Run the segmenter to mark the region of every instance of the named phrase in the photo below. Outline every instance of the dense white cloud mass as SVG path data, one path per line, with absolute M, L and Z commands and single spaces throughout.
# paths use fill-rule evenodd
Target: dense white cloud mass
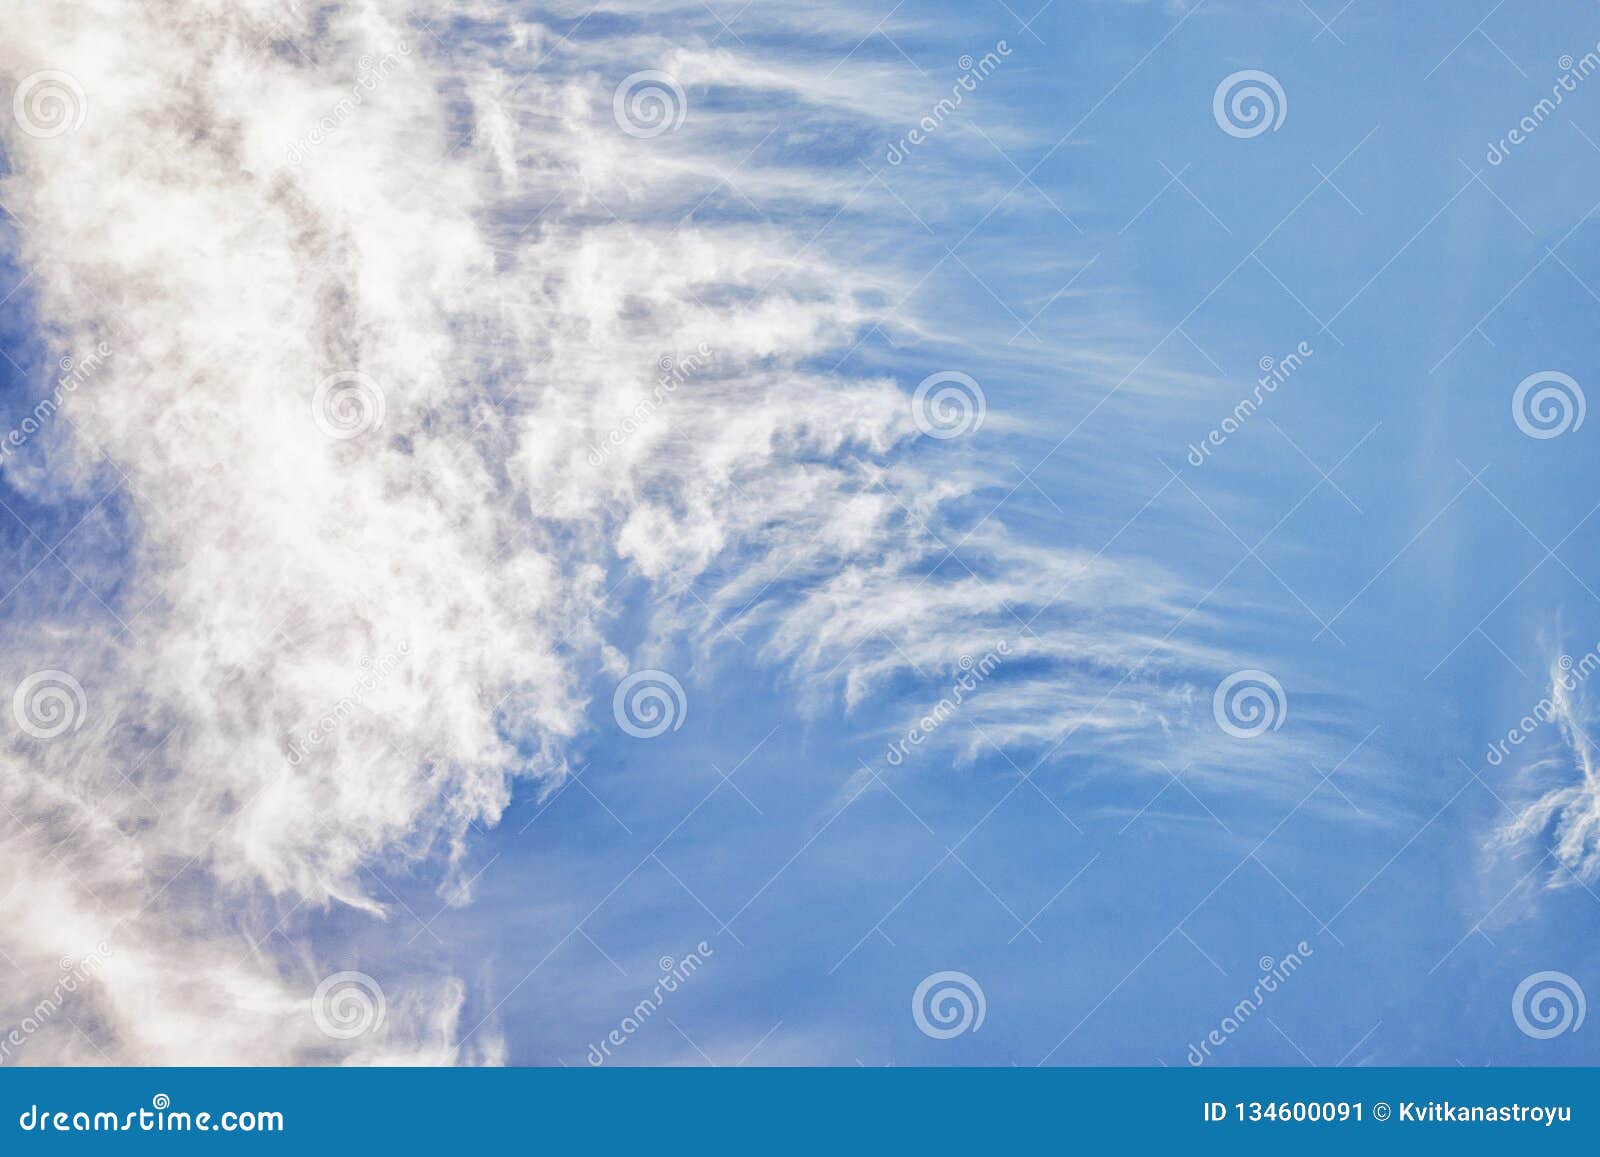
M 1204 662 L 1166 638 L 1179 588 L 1143 566 L 1019 544 L 996 519 L 957 530 L 944 512 L 986 483 L 959 448 L 922 441 L 905 382 L 844 377 L 828 369 L 910 289 L 888 266 L 834 238 L 870 239 L 885 196 L 854 164 L 821 156 L 875 119 L 912 120 L 920 109 L 882 63 L 818 63 L 745 44 L 673 41 L 612 16 L 585 35 L 474 5 L 300 4 L 280 0 L 20 1 L 0 8 L 0 64 L 7 90 L 44 69 L 72 78 L 57 94 L 82 125 L 54 135 L 7 116 L 2 200 L 17 220 L 17 257 L 51 357 L 110 351 L 6 476 L 35 501 L 101 503 L 73 538 L 117 583 L 109 612 L 85 597 L 52 607 L 27 583 L 9 598 L 4 654 L 12 684 L 42 667 L 72 674 L 85 692 L 80 727 L 50 739 L 19 732 L 3 753 L 0 927 L 8 1021 L 18 1022 L 56 985 L 63 960 L 107 950 L 68 1011 L 45 1019 L 19 1059 L 167 1063 L 497 1059 L 490 1033 L 457 1050 L 460 982 L 423 973 L 390 985 L 382 1030 L 348 1042 L 320 1032 L 307 1007 L 319 979 L 354 962 L 285 948 L 291 913 L 338 904 L 384 913 L 378 873 L 424 864 L 454 901 L 472 828 L 496 822 L 518 777 L 555 781 L 598 677 L 627 669 L 606 591 L 624 575 L 643 576 L 660 600 L 652 640 L 716 644 L 731 625 L 806 688 L 812 710 L 856 708 L 897 672 L 951 673 L 1005 639 L 1014 657 L 1005 697 L 984 688 L 974 717 L 1002 737 L 1045 747 L 1073 724 L 1111 736 L 1156 726 L 1193 698 L 1186 684 L 1133 701 L 1106 697 L 1133 665 Z M 681 129 L 616 122 L 613 93 L 624 74 L 667 71 L 694 102 Z M 656 92 L 670 121 L 684 94 Z

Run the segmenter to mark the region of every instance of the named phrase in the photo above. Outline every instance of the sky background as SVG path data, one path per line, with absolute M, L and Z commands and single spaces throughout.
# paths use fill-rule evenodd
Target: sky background
M 301 172 L 340 156 L 470 218 L 488 273 L 459 285 L 435 275 L 441 338 L 398 353 L 450 384 L 421 399 L 393 389 L 380 439 L 315 442 L 315 453 L 383 443 L 385 486 L 353 486 L 339 499 L 352 520 L 403 488 L 407 469 L 441 478 L 422 447 L 473 388 L 527 423 L 491 439 L 472 415 L 450 429 L 480 447 L 484 507 L 501 516 L 493 566 L 526 538 L 551 572 L 582 576 L 588 593 L 498 610 L 547 633 L 482 640 L 471 606 L 410 624 L 425 655 L 503 646 L 550 663 L 447 667 L 391 715 L 482 716 L 495 741 L 389 732 L 332 770 L 311 813 L 351 831 L 353 852 L 301 876 L 265 826 L 232 857 L 196 844 L 140 953 L 235 940 L 301 1021 L 321 977 L 352 970 L 384 991 L 420 1056 L 574 1066 L 692 951 L 704 963 L 618 1046 L 607 1064 L 1184 1065 L 1278 960 L 1300 967 L 1219 1045 L 1207 1064 L 1593 1064 L 1593 1026 L 1538 1040 L 1518 1028 L 1513 993 L 1545 970 L 1600 993 L 1592 946 L 1600 913 L 1584 692 L 1492 763 L 1488 746 L 1551 694 L 1552 666 L 1600 647 L 1595 420 L 1532 438 L 1518 425 L 1512 395 L 1530 374 L 1597 380 L 1600 75 L 1579 79 L 1547 116 L 1533 108 L 1600 42 L 1600 9 L 1422 3 L 1399 12 L 1367 1 L 888 5 L 788 13 L 725 1 L 661 11 L 465 6 L 438 18 L 384 11 L 414 46 L 389 95 L 357 110 Z M 135 792 L 165 726 L 138 717 L 137 666 L 83 657 L 136 647 L 199 718 L 232 714 L 193 686 L 242 684 L 252 704 L 286 697 L 285 656 L 255 666 L 173 624 L 234 620 L 206 600 L 228 585 L 229 518 L 248 467 L 198 461 L 169 419 L 205 444 L 210 377 L 143 392 L 185 298 L 137 268 L 173 266 L 88 227 L 49 232 L 53 214 L 82 221 L 111 202 L 65 205 L 66 190 L 135 180 L 135 162 L 96 136 L 121 91 L 77 65 L 89 115 L 67 176 L 46 182 L 56 140 L 6 137 L 5 411 L 21 421 L 88 335 L 127 329 L 141 372 L 91 381 L 1 476 L 5 671 L 82 667 L 96 749 L 51 749 L 70 768 L 121 768 L 105 791 Z M 111 969 L 68 1039 L 36 1059 L 171 1058 L 186 1033 L 138 1030 L 144 972 Z M 299 331 L 259 293 L 233 290 L 238 233 L 222 230 L 209 274 L 181 278 L 215 309 L 224 376 Z M 418 574 L 418 608 L 480 571 L 423 522 L 360 539 L 350 571 Z M 14 821 L 52 837 L 18 856 L 23 881 L 88 836 L 38 786 L 80 774 L 40 755 L 23 735 L 9 754 Z M 120 927 L 185 859 L 163 819 L 109 822 L 134 844 L 149 840 L 139 871 L 103 868 L 134 900 L 83 901 L 81 928 Z M 650 355 L 729 340 L 592 478 L 578 456 L 651 388 Z M 226 730 L 186 751 L 148 789 L 227 781 L 239 793 L 280 773 Z M 952 438 L 915 429 L 912 393 L 929 374 L 958 371 L 979 384 L 984 418 Z M 985 999 L 982 1026 L 941 1040 L 920 1030 L 912 997 L 926 976 L 966 973 Z M 1267 671 L 1282 686 L 1276 728 L 1241 739 L 1220 727 L 1212 702 L 1234 671 Z M 659 135 L 634 136 L 612 114 L 611 95 L 632 73 L 673 76 L 683 121 Z M 1252 136 L 1226 132 L 1212 110 L 1224 78 L 1249 69 L 1281 87 L 1281 124 Z M 683 689 L 665 734 L 629 734 L 612 695 L 625 676 L 668 671 Z M 887 753 L 959 676 L 959 656 L 1013 650 L 926 742 L 892 761 Z M 952 90 L 967 58 L 997 53 L 993 72 L 896 164 L 889 149 Z M 325 703 L 393 645 L 380 630 L 357 646 L 323 629 L 334 671 L 306 700 Z M 601 315 L 633 324 L 679 301 L 700 327 L 643 336 L 625 371 Z M 1266 359 L 1302 363 L 1199 464 L 1190 458 L 1253 389 Z M 348 260 L 354 299 L 412 279 L 371 237 Z M 30 994 L 68 948 L 52 943 L 48 919 L 12 948 Z M 8 92 L 71 37 L 34 13 L 42 31 L 8 62 Z M 719 494 L 696 489 L 714 470 L 694 447 L 764 448 Z M 430 103 L 438 184 L 396 143 Z M 362 305 L 286 287 L 330 326 L 359 324 Z M 421 786 L 376 819 L 341 791 L 382 793 L 397 775 Z M 165 499 L 209 487 L 217 519 L 180 520 Z M 259 47 L 285 67 L 339 73 L 334 57 Z M 313 22 L 282 34 L 302 47 L 346 42 Z M 551 397 L 610 397 L 563 425 Z M 484 283 L 565 285 L 534 304 Z M 1493 164 L 1488 154 L 1526 115 L 1542 122 Z M 495 578 L 510 589 L 548 583 L 538 563 Z M 249 1032 L 202 1057 L 262 1057 Z M 471 763 L 467 786 L 436 788 L 439 767 Z M 498 323 L 516 332 L 514 353 L 473 335 Z M 313 533 L 274 558 L 336 552 Z M 254 638 L 271 637 L 270 600 L 252 608 Z M 224 295 L 261 296 L 259 326 Z M 249 1002 L 209 988 L 216 1016 Z

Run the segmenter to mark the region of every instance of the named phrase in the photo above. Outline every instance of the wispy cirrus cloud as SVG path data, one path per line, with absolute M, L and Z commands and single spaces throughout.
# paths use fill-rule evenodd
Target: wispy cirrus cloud
M 1510 847 L 1547 846 L 1556 861 L 1549 874 L 1550 886 L 1559 887 L 1578 882 L 1588 884 L 1600 877 L 1600 780 L 1593 741 L 1594 715 L 1584 682 L 1593 668 L 1591 654 L 1576 669 L 1570 659 L 1550 664 L 1548 694 L 1518 726 L 1515 742 L 1520 746 L 1540 724 L 1554 723 L 1559 732 L 1563 755 L 1539 757 L 1523 770 L 1542 779 L 1558 776 L 1570 782 L 1545 790 L 1535 799 L 1520 806 L 1515 815 L 1496 832 L 1497 843 Z

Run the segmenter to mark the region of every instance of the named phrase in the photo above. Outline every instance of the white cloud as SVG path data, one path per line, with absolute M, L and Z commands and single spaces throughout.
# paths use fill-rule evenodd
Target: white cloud
M 1563 886 L 1577 880 L 1589 884 L 1600 878 L 1600 780 L 1595 761 L 1596 754 L 1590 735 L 1594 722 L 1583 681 L 1589 672 L 1588 655 L 1578 672 L 1558 662 L 1551 665 L 1549 695 L 1519 728 L 1530 732 L 1541 723 L 1555 721 L 1570 760 L 1539 759 L 1524 770 L 1543 777 L 1555 774 L 1568 778 L 1576 770 L 1578 780 L 1550 789 L 1525 806 L 1497 833 L 1500 844 L 1516 847 L 1547 842 L 1558 863 L 1548 876 L 1552 886 Z
M 1160 725 L 1171 690 L 1136 704 L 1102 697 L 1132 664 L 1199 665 L 1217 657 L 1159 636 L 1181 588 L 1141 565 L 1021 544 L 996 519 L 957 530 L 948 513 L 991 483 L 964 451 L 919 443 L 905 383 L 845 374 L 836 363 L 874 325 L 890 332 L 911 285 L 881 254 L 887 194 L 850 163 L 824 164 L 808 151 L 846 121 L 866 135 L 920 111 L 888 66 L 861 62 L 834 71 L 771 48 L 614 31 L 595 44 L 531 23 L 504 25 L 488 5 L 419 9 L 373 0 L 307 11 L 285 3 L 13 4 L 0 13 L 0 76 L 59 68 L 81 82 L 87 113 L 77 132 L 42 139 L 7 121 L 1 199 L 20 220 L 18 256 L 52 356 L 107 343 L 113 355 L 8 479 L 42 504 L 73 495 L 129 514 L 74 530 L 75 544 L 119 581 L 114 618 L 84 597 L 50 608 L 32 585 L 16 591 L 3 651 L 13 683 L 41 666 L 73 672 L 88 695 L 83 729 L 47 742 L 20 734 L 4 752 L 0 788 L 14 825 L 0 844 L 0 940 L 23 973 L 5 1010 L 19 1018 L 68 956 L 111 946 L 91 993 L 29 1043 L 26 1058 L 137 1062 L 492 1061 L 504 1056 L 489 1027 L 456 1049 L 464 987 L 422 965 L 391 961 L 383 1026 L 355 1042 L 331 1042 L 312 1025 L 307 1001 L 321 976 L 358 965 L 327 941 L 286 951 L 299 912 L 340 905 L 384 917 L 383 872 L 425 866 L 456 903 L 474 828 L 495 824 L 518 778 L 557 781 L 596 674 L 621 669 L 606 579 L 620 563 L 655 584 L 655 645 L 686 637 L 708 648 L 734 623 L 816 696 L 811 709 L 858 707 L 897 673 L 942 671 L 1003 632 L 1030 674 L 974 712 L 1003 739 L 1040 744 L 1074 720 L 1105 735 Z M 612 89 L 629 71 L 675 67 L 691 102 L 682 130 L 641 140 L 613 123 Z M 662 365 L 704 346 L 710 356 L 596 465 L 590 449 L 641 410 Z M 319 385 L 335 376 L 338 410 L 312 415 Z M 961 559 L 930 570 L 969 528 Z M 837 244 L 878 233 L 876 249 Z

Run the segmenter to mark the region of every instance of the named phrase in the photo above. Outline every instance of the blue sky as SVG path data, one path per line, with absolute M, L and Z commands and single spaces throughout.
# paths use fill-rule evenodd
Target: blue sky
M 465 934 L 545 964 L 517 989 L 518 967 L 496 970 L 517 1060 L 572 1063 L 654 978 L 649 963 L 706 937 L 719 951 L 706 976 L 657 1023 L 625 1050 L 635 1063 L 737 1059 L 918 1064 L 1174 1064 L 1252 988 L 1258 958 L 1313 945 L 1306 969 L 1219 1056 L 1225 1063 L 1585 1063 L 1584 1038 L 1526 1041 L 1507 1012 L 1517 980 L 1547 966 L 1584 978 L 1597 900 L 1586 887 L 1539 894 L 1529 860 L 1490 857 L 1484 844 L 1525 787 L 1483 758 L 1488 740 L 1546 694 L 1542 676 L 1557 652 L 1581 655 L 1600 634 L 1586 575 L 1594 558 L 1582 436 L 1532 441 L 1510 421 L 1510 389 L 1536 369 L 1592 374 L 1586 173 L 1596 172 L 1597 97 L 1580 92 L 1509 161 L 1491 168 L 1484 153 L 1559 77 L 1558 57 L 1593 46 L 1593 10 L 1577 4 L 1476 20 L 1450 5 L 1398 15 L 1351 5 L 1328 30 L 1302 5 L 1055 5 L 1026 30 L 998 4 L 929 22 L 908 53 L 934 78 L 958 55 L 1006 38 L 1015 53 L 974 99 L 973 127 L 1010 141 L 1005 157 L 961 124 L 884 179 L 908 202 L 905 242 L 915 269 L 956 248 L 922 290 L 949 331 L 1014 356 L 978 370 L 993 413 L 1021 429 L 985 449 L 1029 472 L 1036 487 L 1000 480 L 973 510 L 997 503 L 1039 537 L 1096 550 L 1131 519 L 1118 542 L 1213 593 L 1207 629 L 1282 676 L 1291 703 L 1283 737 L 1325 741 L 1331 758 L 1313 767 L 1287 746 L 1267 790 L 1217 746 L 1172 786 L 1176 758 L 1159 734 L 1109 758 L 1069 743 L 1012 793 L 1031 760 L 986 749 L 965 768 L 930 756 L 870 789 L 830 826 L 841 782 L 881 753 L 868 720 L 842 729 L 796 721 L 784 696 L 738 646 L 688 684 L 691 706 L 684 730 L 650 742 L 598 731 L 582 782 L 547 807 L 519 805 L 492 844 L 502 855 L 476 910 L 455 916 Z M 924 1039 L 905 1013 L 917 980 L 945 967 L 978 977 L 990 1002 L 984 1030 L 952 1042 Z M 1290 106 L 1281 130 L 1243 141 L 1219 133 L 1208 98 L 1221 76 L 1244 67 L 1271 71 Z M 1300 374 L 1201 469 L 1183 455 L 1249 391 L 1258 357 L 1280 357 L 1304 340 L 1316 351 Z M 918 180 L 917 165 L 1003 191 L 1027 172 L 1031 183 L 999 205 L 948 203 Z M 1062 373 L 1048 349 L 1091 334 L 1117 351 L 1102 377 Z M 1191 394 L 1095 404 L 1126 373 L 1130 395 L 1158 370 L 1208 380 Z M 912 381 L 944 352 L 932 341 L 922 349 L 871 345 L 855 356 Z M 524 882 L 553 876 L 565 902 L 528 910 Z M 1044 342 L 1006 342 L 1033 315 Z M 1049 296 L 1093 258 L 1070 298 Z M 861 52 L 892 57 L 896 47 L 870 39 Z
M 1007 45 L 994 70 L 899 164 L 886 155 L 917 117 L 795 114 L 767 90 L 683 65 L 684 126 L 657 138 L 615 137 L 614 167 L 645 184 L 669 148 L 722 148 L 721 173 L 659 209 L 711 230 L 780 229 L 846 268 L 861 313 L 794 338 L 792 405 L 818 380 L 892 383 L 907 396 L 931 373 L 957 370 L 981 386 L 984 421 L 961 437 L 899 439 L 882 452 L 794 433 L 792 494 L 821 470 L 869 461 L 824 521 L 848 526 L 855 500 L 889 501 L 904 582 L 869 601 L 878 550 L 766 572 L 789 541 L 762 526 L 765 492 L 747 479 L 750 528 L 695 571 L 657 570 L 624 533 L 598 556 L 607 660 L 577 668 L 575 721 L 561 736 L 496 715 L 520 762 L 560 750 L 567 774 L 515 781 L 499 822 L 470 823 L 453 877 L 437 845 L 413 857 L 376 852 L 355 870 L 388 918 L 263 883 L 261 931 L 382 982 L 392 1008 L 418 971 L 458 976 L 465 992 L 453 1043 L 495 1034 L 511 1064 L 580 1064 L 688 952 L 704 963 L 613 1051 L 622 1064 L 1179 1065 L 1289 953 L 1300 967 L 1213 1051 L 1212 1064 L 1583 1064 L 1595 1060 L 1593 1029 L 1537 1039 L 1519 1030 L 1512 995 L 1526 976 L 1556 970 L 1591 993 L 1600 882 L 1558 853 L 1549 821 L 1512 843 L 1496 835 L 1543 793 L 1583 782 L 1584 701 L 1491 765 L 1487 748 L 1550 693 L 1551 665 L 1600 647 L 1590 420 L 1549 439 L 1527 436 L 1512 415 L 1517 383 L 1546 370 L 1594 383 L 1595 176 L 1600 175 L 1600 77 L 1580 78 L 1548 116 L 1532 110 L 1600 39 L 1595 7 L 1349 3 L 999 3 L 858 10 L 843 32 L 712 8 L 653 28 L 637 13 L 525 12 L 570 38 L 539 59 L 544 69 L 598 70 L 603 93 L 639 69 L 672 66 L 675 43 L 887 77 L 899 108 L 931 109 L 975 58 Z M 103 491 L 23 482 L 8 465 L 0 483 L 20 522 L 5 532 L 9 670 L 51 666 L 27 623 L 138 611 L 143 588 L 119 572 L 144 526 L 132 487 L 93 510 L 78 583 L 33 571 L 40 544 L 71 531 Z M 10 410 L 28 411 L 62 330 L 26 283 L 1 317 Z M 682 685 L 679 727 L 642 739 L 619 727 L 611 697 L 624 672 L 666 670 Z M 944 970 L 965 973 L 984 994 L 982 1027 L 943 1040 L 921 1031 L 911 1005 L 920 981 Z M 1218 84 L 1243 69 L 1268 73 L 1282 90 L 1282 124 L 1255 135 L 1230 135 L 1212 113 Z M 1268 672 L 1282 688 L 1276 729 L 1238 739 L 1213 717 L 1213 690 L 1239 670 Z M 1019 647 L 929 741 L 891 763 L 887 749 L 950 691 L 957 665 L 1005 642 Z M 1188 455 L 1289 354 L 1300 362 L 1199 466 Z M 429 55 L 498 37 L 462 18 L 440 22 Z M 33 265 L 13 220 L 6 289 Z M 811 201 L 768 179 L 779 170 L 830 188 Z M 684 510 L 667 537 L 688 541 L 699 507 L 662 481 Z M 1540 123 L 1494 164 L 1486 154 L 1528 115 Z M 727 370 L 732 421 L 757 360 Z M 525 512 L 542 519 L 556 501 L 535 487 Z M 704 436 L 675 395 L 683 438 Z M 631 223 L 659 211 L 605 204 Z

